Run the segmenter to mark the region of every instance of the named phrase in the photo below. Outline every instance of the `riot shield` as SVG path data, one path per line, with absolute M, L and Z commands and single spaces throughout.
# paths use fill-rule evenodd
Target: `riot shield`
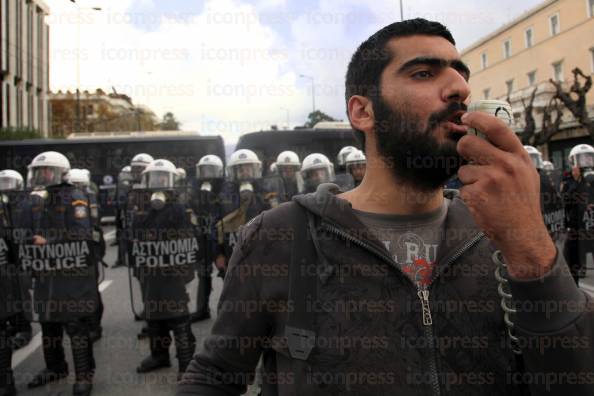
M 541 188 L 541 212 L 542 212 L 545 224 L 552 238 L 556 240 L 561 237 L 561 233 L 564 231 L 565 213 L 561 197 L 548 176 L 542 172 L 539 171 Z
M 194 215 L 189 206 L 179 202 L 181 191 L 166 190 L 157 192 L 165 196 L 165 205 L 156 209 L 151 202 L 154 198 L 155 190 L 133 190 L 134 209 L 131 218 L 127 256 L 129 268 L 131 301 L 133 312 L 140 317 L 141 308 L 145 320 L 162 320 L 187 315 L 195 310 L 195 299 L 189 297 L 196 294 L 190 291 L 197 289 L 197 280 L 195 276 L 201 253 L 200 241 L 201 233 Z
M 0 320 L 4 320 L 21 311 L 17 273 L 17 267 L 15 262 L 14 245 L 12 242 L 12 226 L 10 222 L 10 218 L 8 202 L 9 202 L 8 196 L 2 194 L 0 201 Z
M 579 228 L 577 231 L 579 259 L 580 268 L 579 269 L 579 277 L 585 277 L 585 271 L 594 269 L 594 187 L 586 183 L 580 183 L 579 190 L 580 201 L 578 204 L 578 214 Z

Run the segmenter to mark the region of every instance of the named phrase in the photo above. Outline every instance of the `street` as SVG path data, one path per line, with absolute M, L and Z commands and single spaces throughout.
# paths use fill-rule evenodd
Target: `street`
M 144 322 L 134 322 L 131 308 L 128 275 L 125 266 L 106 270 L 105 277 L 100 286 L 105 307 L 103 319 L 103 337 L 94 344 L 96 367 L 93 396 L 112 395 L 144 396 L 151 395 L 174 395 L 177 372 L 177 363 L 173 346 L 170 350 L 172 367 L 145 374 L 136 374 L 136 367 L 144 357 L 149 355 L 148 339 L 138 340 L 137 336 Z M 28 346 L 17 351 L 13 357 L 14 372 L 18 390 L 22 394 L 37 396 L 46 395 L 70 395 L 74 379 L 72 359 L 70 355 L 69 340 L 65 335 L 64 342 L 71 376 L 61 382 L 31 390 L 25 386 L 36 373 L 45 367 L 41 346 L 41 335 L 38 324 L 34 324 L 34 338 Z M 213 324 L 213 318 L 192 325 L 193 331 L 197 339 L 197 348 L 201 348 L 202 342 Z M 108 245 L 108 249 L 105 261 L 109 266 L 113 265 L 118 247 L 110 246 L 114 233 L 112 227 L 106 227 L 105 232 Z M 216 306 L 222 287 L 222 279 L 213 276 L 213 294 L 210 302 L 211 314 L 215 316 Z M 594 295 L 594 271 L 589 271 L 588 276 L 580 286 Z M 195 280 L 190 286 L 194 292 L 191 298 L 195 299 Z M 247 395 L 257 395 L 253 386 Z

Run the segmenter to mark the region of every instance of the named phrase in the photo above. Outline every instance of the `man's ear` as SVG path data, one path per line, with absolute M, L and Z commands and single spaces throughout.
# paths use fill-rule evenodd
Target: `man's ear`
M 365 132 L 367 134 L 373 130 L 375 124 L 375 120 L 372 103 L 370 99 L 366 97 L 358 95 L 353 95 L 348 102 L 348 111 L 350 122 L 355 129 Z

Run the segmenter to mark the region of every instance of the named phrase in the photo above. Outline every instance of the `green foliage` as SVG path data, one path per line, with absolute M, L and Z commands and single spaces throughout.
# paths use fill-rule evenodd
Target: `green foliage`
M 180 127 L 181 123 L 177 121 L 173 113 L 172 112 L 168 112 L 164 114 L 162 122 L 159 125 L 161 130 L 166 131 L 178 131 Z
M 319 122 L 326 121 L 338 121 L 325 113 L 319 110 L 314 111 L 316 112 L 311 112 L 308 116 L 308 120 L 306 121 L 305 126 L 307 128 L 311 128 Z
M 43 137 L 41 133 L 35 129 L 31 128 L 0 128 L 0 140 L 13 140 L 36 139 L 42 139 Z

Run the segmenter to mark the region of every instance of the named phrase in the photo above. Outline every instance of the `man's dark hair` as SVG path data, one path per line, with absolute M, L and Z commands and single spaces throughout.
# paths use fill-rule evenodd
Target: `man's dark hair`
M 348 100 L 354 95 L 369 97 L 374 105 L 380 97 L 380 76 L 387 65 L 391 62 L 393 54 L 387 49 L 387 44 L 392 38 L 416 35 L 441 36 L 455 45 L 455 41 L 449 30 L 441 23 L 430 21 L 421 18 L 417 18 L 391 24 L 381 29 L 371 36 L 359 46 L 353 55 L 347 69 L 345 85 L 345 99 L 347 106 L 347 117 L 348 115 Z M 365 136 L 363 132 L 354 128 L 355 137 L 365 151 Z

